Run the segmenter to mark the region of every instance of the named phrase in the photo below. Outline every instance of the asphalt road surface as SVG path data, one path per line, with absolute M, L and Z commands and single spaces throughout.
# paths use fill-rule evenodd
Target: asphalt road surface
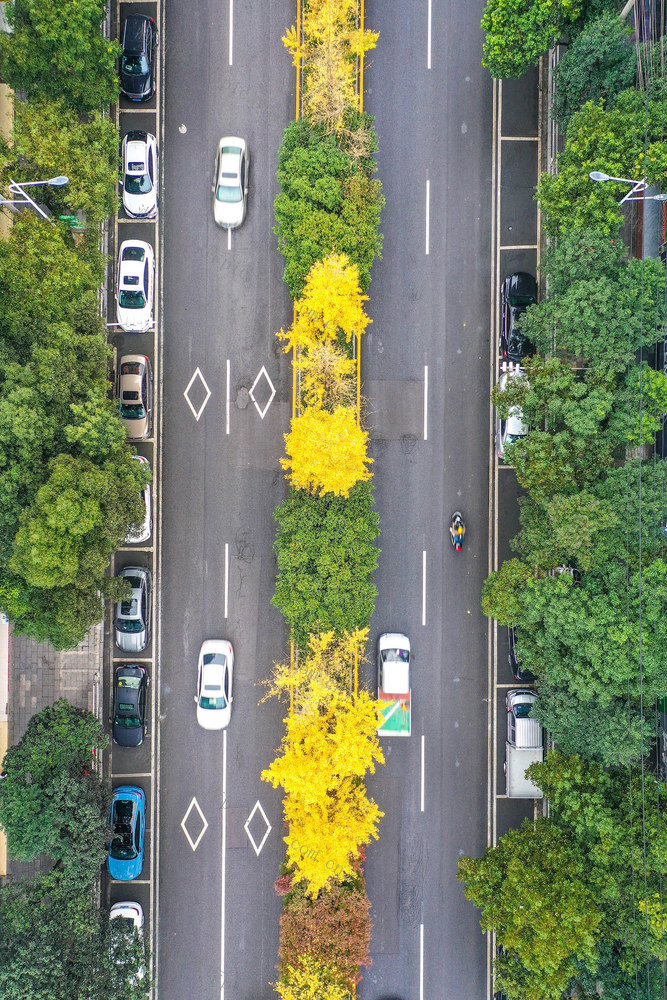
M 201 0 L 195 5 L 166 0 L 161 45 L 166 74 L 162 86 L 160 260 L 161 481 L 157 711 L 156 894 L 157 989 L 161 1000 L 267 1000 L 274 995 L 280 901 L 273 888 L 284 853 L 280 795 L 259 779 L 281 742 L 283 709 L 277 703 L 258 704 L 271 663 L 288 654 L 283 620 L 270 604 L 275 575 L 273 510 L 286 493 L 279 463 L 291 408 L 291 370 L 273 335 L 291 322 L 291 310 L 273 229 L 277 152 L 283 129 L 294 116 L 295 73 L 280 38 L 297 13 L 289 0 Z M 497 309 L 493 86 L 481 64 L 480 4 L 368 0 L 365 23 L 381 35 L 365 66 L 365 109 L 376 116 L 379 174 L 386 198 L 383 259 L 374 266 L 369 308 L 373 321 L 362 346 L 363 393 L 367 399 L 382 547 L 369 652 L 382 630 L 405 630 L 415 649 L 412 738 L 382 740 L 387 763 L 368 784 L 384 813 L 379 842 L 368 848 L 366 874 L 373 910 L 372 963 L 358 991 L 362 1000 L 393 997 L 479 1000 L 487 990 L 487 942 L 455 876 L 458 857 L 482 852 L 493 835 L 489 805 L 490 635 L 479 605 L 480 586 L 489 569 L 491 434 L 489 388 L 495 377 L 494 315 Z M 193 701 L 198 649 L 204 638 L 230 638 L 236 650 L 233 719 L 225 736 L 197 728 Z M 245 136 L 252 156 L 248 218 L 230 237 L 213 223 L 211 185 L 216 142 L 225 133 Z M 458 507 L 469 525 L 464 552 L 455 555 L 448 538 L 449 515 Z M 512 505 L 517 488 L 507 471 L 502 493 Z M 364 678 L 375 687 L 375 667 L 369 663 Z

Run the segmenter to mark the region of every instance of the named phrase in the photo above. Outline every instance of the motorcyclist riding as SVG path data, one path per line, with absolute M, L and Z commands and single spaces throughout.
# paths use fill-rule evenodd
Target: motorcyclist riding
M 452 544 L 456 551 L 461 551 L 465 535 L 466 528 L 461 513 L 457 510 L 452 516 L 450 527 L 450 533 Z

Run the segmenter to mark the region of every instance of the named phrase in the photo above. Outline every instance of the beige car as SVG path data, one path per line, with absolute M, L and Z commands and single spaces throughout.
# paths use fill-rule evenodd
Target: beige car
M 118 371 L 118 388 L 119 412 L 126 428 L 128 440 L 135 441 L 146 439 L 150 436 L 152 423 L 152 376 L 149 358 L 141 355 L 123 355 L 120 360 Z

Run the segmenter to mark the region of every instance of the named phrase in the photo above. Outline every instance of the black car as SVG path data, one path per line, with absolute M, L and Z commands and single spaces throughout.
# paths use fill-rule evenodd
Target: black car
M 146 695 L 148 684 L 148 675 L 145 667 L 137 664 L 125 664 L 116 668 L 114 678 L 112 733 L 113 739 L 119 746 L 136 747 L 142 744 L 146 730 Z
M 530 683 L 536 680 L 535 675 L 527 669 L 522 667 L 518 656 L 516 644 L 516 632 L 514 627 L 508 627 L 508 648 L 509 646 L 508 660 L 513 678 L 522 683 Z
M 537 303 L 537 283 L 535 277 L 525 272 L 516 272 L 505 278 L 501 291 L 502 317 L 500 339 L 500 352 L 501 360 L 520 363 L 524 358 L 534 354 L 534 346 L 530 340 L 520 332 L 520 318 L 529 306 Z
M 124 26 L 120 67 L 120 90 L 131 101 L 144 101 L 152 98 L 155 88 L 155 76 L 154 59 L 155 49 L 158 41 L 154 18 L 140 14 L 132 14 L 127 17 Z

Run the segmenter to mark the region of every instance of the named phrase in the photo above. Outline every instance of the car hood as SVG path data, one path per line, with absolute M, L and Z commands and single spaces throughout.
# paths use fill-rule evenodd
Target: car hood
M 119 648 L 126 652 L 141 652 L 147 645 L 146 629 L 135 633 L 129 633 L 116 630 L 116 641 Z
M 124 191 L 124 204 L 127 211 L 135 216 L 147 216 L 156 211 L 156 200 L 154 191 L 144 194 L 132 194 Z
M 120 75 L 122 90 L 129 97 L 139 98 L 147 95 L 150 90 L 150 78 L 148 75 L 132 74 L 121 71 Z

